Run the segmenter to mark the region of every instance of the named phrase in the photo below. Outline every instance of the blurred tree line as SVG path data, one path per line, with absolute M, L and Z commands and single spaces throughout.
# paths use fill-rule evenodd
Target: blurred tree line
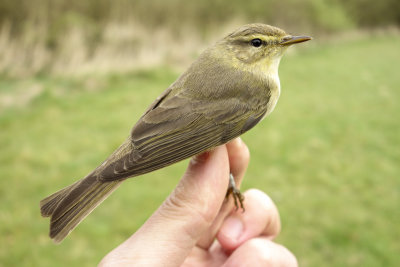
M 214 32 L 225 30 L 224 26 L 232 22 L 244 23 L 261 22 L 279 26 L 291 32 L 314 34 L 324 34 L 357 28 L 395 26 L 400 25 L 400 0 L 248 0 L 207 0 L 197 1 L 175 0 L 24 0 L 0 0 L 0 49 L 4 50 L 13 45 L 15 52 L 10 51 L 9 55 L 0 55 L 0 72 L 4 72 L 13 61 L 9 61 L 22 49 L 31 51 L 41 55 L 40 61 L 29 55 L 21 56 L 20 66 L 34 66 L 35 72 L 46 69 L 56 57 L 50 53 L 65 54 L 66 35 L 70 36 L 71 29 L 76 29 L 75 40 L 79 39 L 82 47 L 81 58 L 74 61 L 85 61 L 96 53 L 96 49 L 106 41 L 114 43 L 116 50 L 127 45 L 139 47 L 154 44 L 140 42 L 151 42 L 151 38 L 146 39 L 144 35 L 149 35 L 153 32 L 162 29 L 176 41 L 197 35 L 204 39 Z M 135 38 L 125 37 L 122 43 L 115 40 L 127 33 L 123 29 L 125 24 L 138 29 Z M 113 23 L 116 34 L 105 34 L 106 30 Z

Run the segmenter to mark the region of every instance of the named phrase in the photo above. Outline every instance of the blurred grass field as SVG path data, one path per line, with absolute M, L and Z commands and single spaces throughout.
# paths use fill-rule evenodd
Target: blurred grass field
M 280 68 L 282 95 L 272 115 L 242 137 L 250 149 L 252 158 L 242 189 L 258 188 L 271 195 L 280 210 L 283 229 L 278 241 L 288 247 L 297 256 L 301 266 L 399 266 L 400 236 L 400 125 L 399 121 L 400 77 L 398 71 L 400 35 L 383 35 L 327 44 L 307 45 L 284 56 Z M 178 72 L 161 67 L 156 69 L 115 75 L 74 77 L 37 76 L 21 80 L 3 77 L 0 83 L 0 266 L 94 266 L 108 252 L 132 234 L 160 204 L 175 186 L 188 162 L 184 162 L 128 181 L 98 208 L 60 245 L 55 245 L 48 237 L 48 220 L 40 217 L 39 200 L 82 177 L 94 168 L 122 142 L 147 105 L 178 77 Z

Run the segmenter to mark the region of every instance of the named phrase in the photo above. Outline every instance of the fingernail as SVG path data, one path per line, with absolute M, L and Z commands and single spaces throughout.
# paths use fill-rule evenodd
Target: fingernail
M 233 240 L 237 240 L 239 239 L 243 232 L 243 222 L 237 217 L 232 216 L 227 218 L 224 223 L 221 230 L 225 236 Z

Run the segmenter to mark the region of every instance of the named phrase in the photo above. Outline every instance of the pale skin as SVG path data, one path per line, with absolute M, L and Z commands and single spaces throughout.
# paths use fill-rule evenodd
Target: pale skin
M 297 266 L 296 258 L 289 250 L 273 241 L 280 232 L 281 228 L 278 210 L 272 200 L 264 193 L 255 189 L 251 189 L 245 192 L 245 212 L 236 209 L 231 198 L 226 202 L 225 197 L 230 171 L 235 178 L 236 184 L 240 185 L 249 162 L 249 150 L 244 143 L 238 138 L 228 143 L 193 158 L 190 162 L 186 172 L 176 188 L 166 200 L 143 225 L 137 232 L 103 258 L 98 266 L 272 266 Z

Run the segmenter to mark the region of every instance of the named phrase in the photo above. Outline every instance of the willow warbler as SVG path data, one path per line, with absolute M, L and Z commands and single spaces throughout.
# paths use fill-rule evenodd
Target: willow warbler
M 204 51 L 194 63 L 150 105 L 132 129 L 127 140 L 100 165 L 84 178 L 40 201 L 41 214 L 45 217 L 51 217 L 50 226 L 50 237 L 56 242 L 62 241 L 81 221 L 126 179 L 156 170 L 190 157 L 232 140 L 252 128 L 273 110 L 280 95 L 280 83 L 278 75 L 278 66 L 283 53 L 290 45 L 310 40 L 308 36 L 293 36 L 276 27 L 263 24 L 245 25 L 231 33 Z M 232 185 L 227 192 L 233 192 L 235 201 L 243 202 L 240 192 Z

